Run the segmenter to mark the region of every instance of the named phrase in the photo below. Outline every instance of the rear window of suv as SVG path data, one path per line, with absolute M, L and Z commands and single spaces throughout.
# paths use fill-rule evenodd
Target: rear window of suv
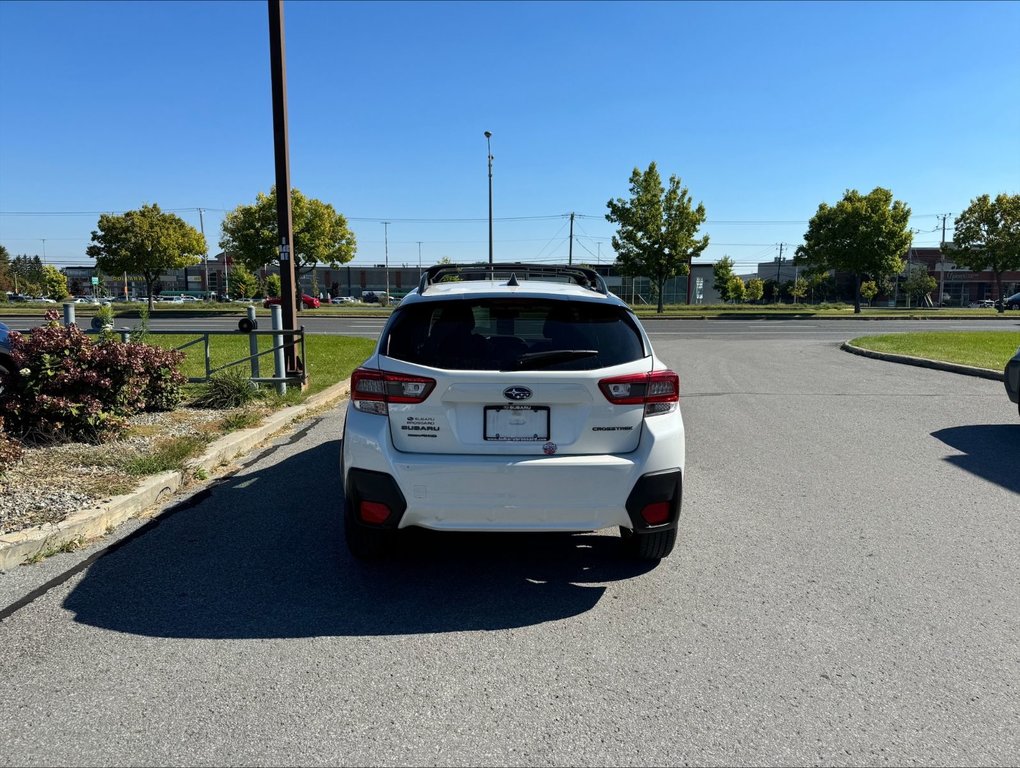
M 431 367 L 455 370 L 591 370 L 635 361 L 647 355 L 634 318 L 624 307 L 586 302 L 554 301 L 513 299 L 461 299 L 447 301 L 418 303 L 398 308 L 382 343 L 382 353 L 395 359 Z

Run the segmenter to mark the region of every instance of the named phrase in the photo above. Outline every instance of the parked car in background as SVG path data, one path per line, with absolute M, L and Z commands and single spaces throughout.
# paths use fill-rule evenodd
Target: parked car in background
M 388 303 L 388 298 L 386 292 L 382 291 L 365 291 L 362 295 L 362 301 L 365 303 Z
M 11 372 L 12 368 L 10 353 L 9 336 L 9 327 L 0 321 L 0 375 Z
M 337 305 L 346 304 L 354 304 L 358 302 L 354 297 L 348 296 L 338 296 L 331 299 L 331 304 Z
M 1020 347 L 1017 352 L 1007 363 L 1004 370 L 1004 382 L 1007 393 L 1010 400 L 1018 405 L 1018 414 L 1020 414 Z
M 674 548 L 680 514 L 685 456 L 684 427 L 679 407 L 679 377 L 656 356 L 637 317 L 594 270 L 566 265 L 434 265 L 423 276 L 419 287 L 405 297 L 382 331 L 375 352 L 353 374 L 342 443 L 340 468 L 345 495 L 344 518 L 347 545 L 357 558 L 384 554 L 400 529 L 415 526 L 442 531 L 501 532 L 581 532 L 619 526 L 624 550 L 637 559 L 659 560 Z M 464 276 L 463 281 L 443 282 L 449 276 Z
M 1003 302 L 1004 309 L 1009 310 L 1016 309 L 1020 309 L 1020 291 L 1004 299 Z
M 314 309 L 320 307 L 320 300 L 307 294 L 302 294 L 301 302 L 305 309 Z M 268 308 L 274 305 L 280 305 L 281 301 L 280 297 L 268 297 L 263 303 L 263 308 Z

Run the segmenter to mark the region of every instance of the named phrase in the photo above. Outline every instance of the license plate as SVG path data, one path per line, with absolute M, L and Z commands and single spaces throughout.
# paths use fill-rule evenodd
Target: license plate
M 507 406 L 485 406 L 484 411 L 485 418 L 484 429 L 484 439 L 491 441 L 528 442 L 543 442 L 549 440 L 549 407 L 544 406 L 505 405 Z

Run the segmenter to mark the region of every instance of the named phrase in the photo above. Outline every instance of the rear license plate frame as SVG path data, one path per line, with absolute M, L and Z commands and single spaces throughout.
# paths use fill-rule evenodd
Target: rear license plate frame
M 541 443 L 549 440 L 550 432 L 550 406 L 507 404 L 505 405 L 490 405 L 484 406 L 483 420 L 483 440 L 490 442 L 508 442 Z M 492 423 L 502 415 L 506 414 L 505 418 L 509 418 L 509 414 L 527 412 L 537 417 L 530 426 L 533 430 L 531 434 L 506 434 L 497 430 L 501 428 L 498 423 Z

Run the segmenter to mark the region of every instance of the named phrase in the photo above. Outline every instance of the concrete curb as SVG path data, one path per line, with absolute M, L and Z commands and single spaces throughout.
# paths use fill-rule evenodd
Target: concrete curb
M 849 342 L 844 342 L 840 348 L 850 353 L 875 359 L 911 365 L 999 381 L 1004 381 L 1004 372 L 964 365 L 902 355 L 874 351 L 853 345 Z
M 210 444 L 202 456 L 189 463 L 184 471 L 167 472 L 145 478 L 131 493 L 114 497 L 102 505 L 77 512 L 59 523 L 45 525 L 0 536 L 0 572 L 7 571 L 41 554 L 56 551 L 69 543 L 102 537 L 122 523 L 168 501 L 183 489 L 194 492 L 209 484 L 231 461 L 285 430 L 294 422 L 317 410 L 331 405 L 349 394 L 350 378 L 308 398 L 302 405 L 285 408 L 270 415 L 258 426 L 230 433 Z M 204 471 L 208 479 L 201 481 L 194 480 L 198 470 Z

